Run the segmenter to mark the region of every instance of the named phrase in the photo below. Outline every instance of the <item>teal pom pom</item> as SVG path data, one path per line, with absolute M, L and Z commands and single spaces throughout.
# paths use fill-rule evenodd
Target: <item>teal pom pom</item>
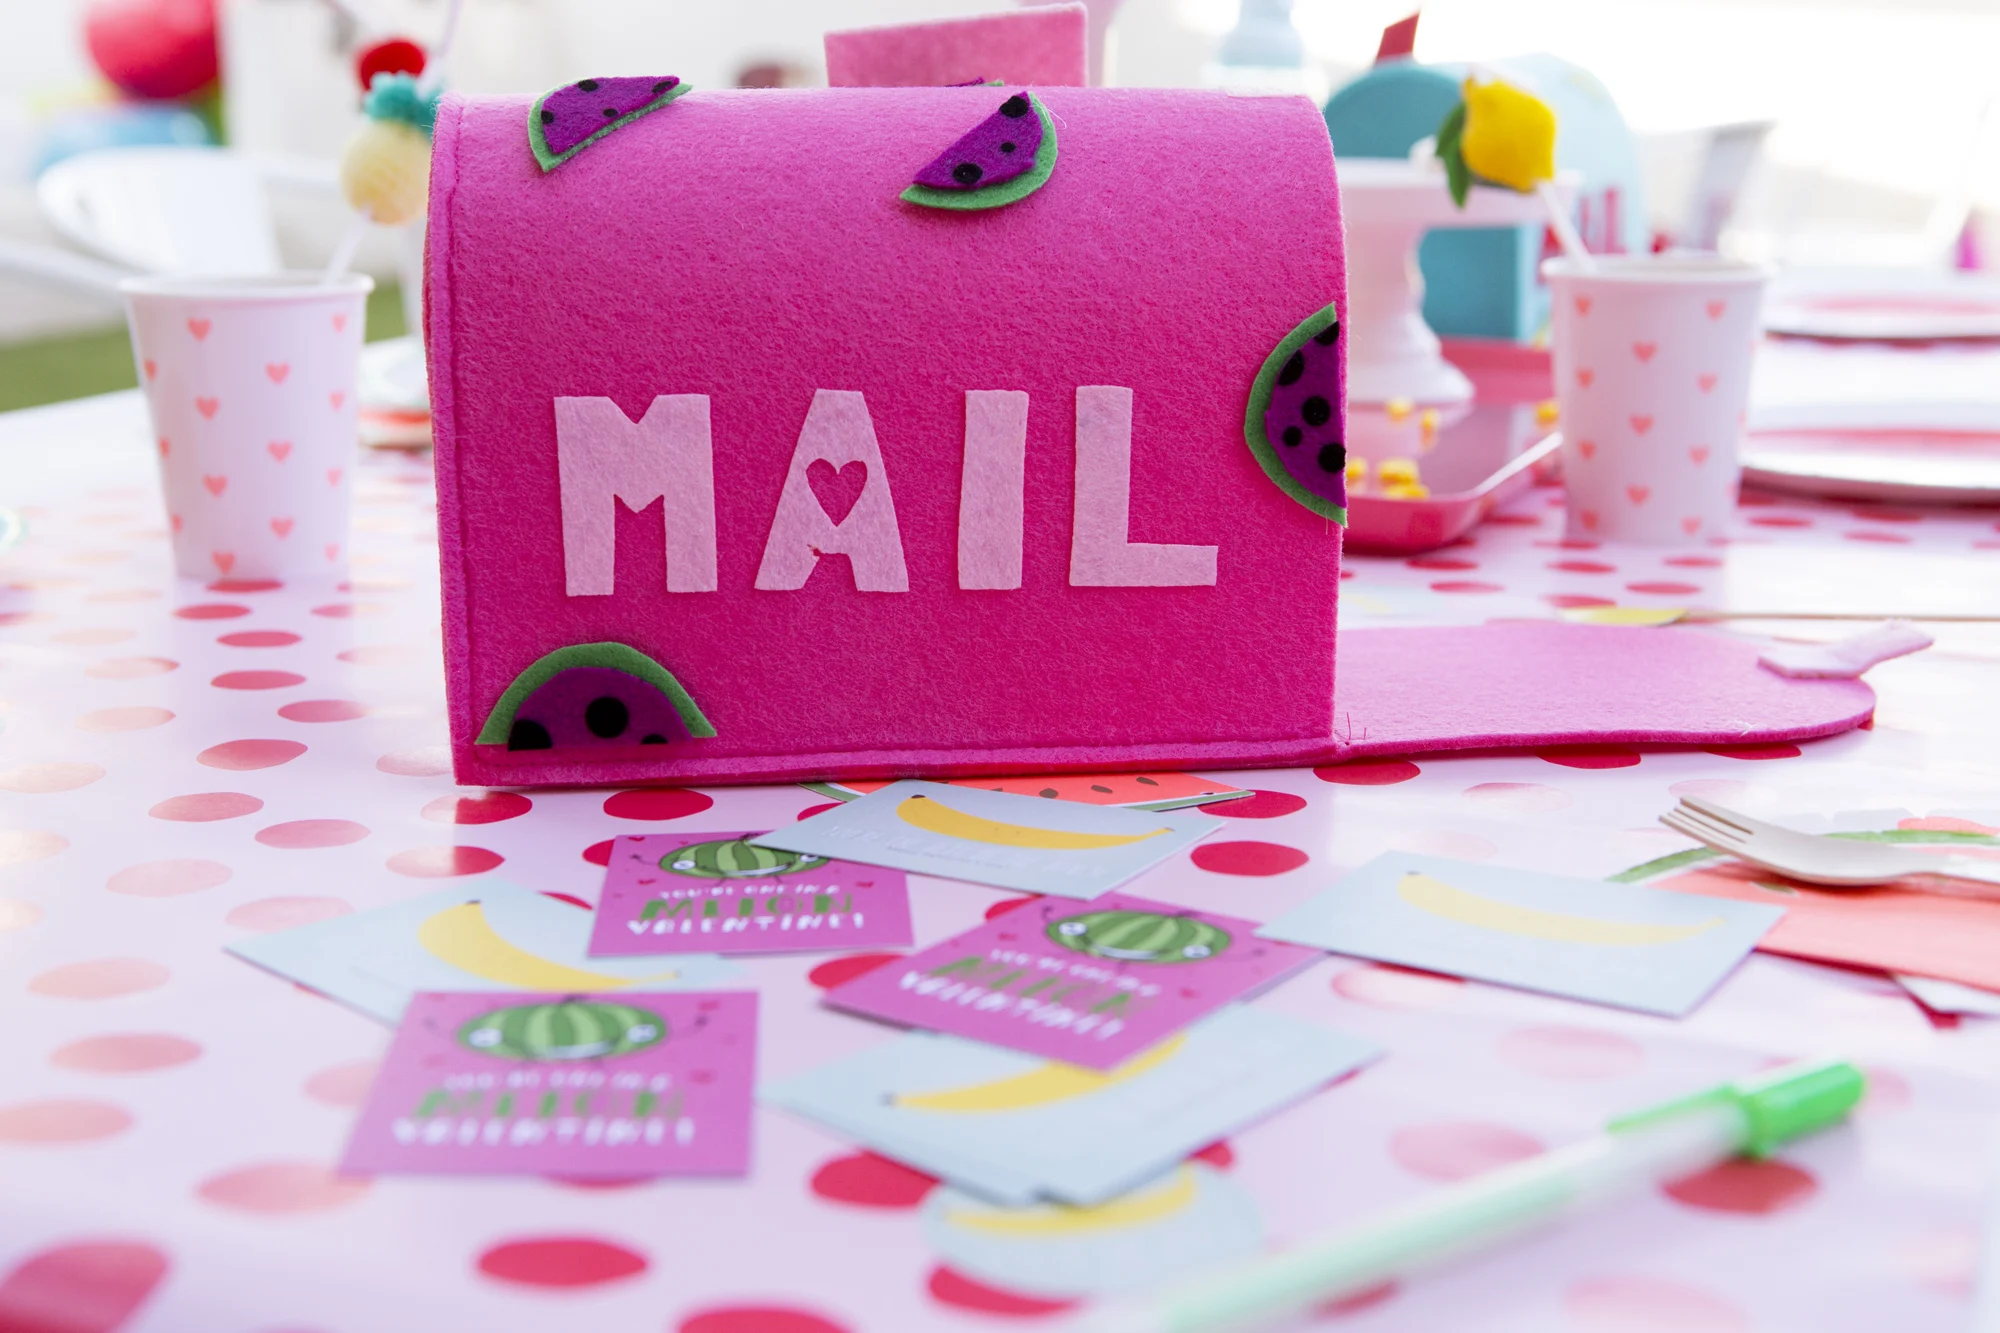
M 415 127 L 428 138 L 433 131 L 442 91 L 423 92 L 414 76 L 402 73 L 383 72 L 375 75 L 362 107 L 369 118 L 379 121 L 400 121 Z

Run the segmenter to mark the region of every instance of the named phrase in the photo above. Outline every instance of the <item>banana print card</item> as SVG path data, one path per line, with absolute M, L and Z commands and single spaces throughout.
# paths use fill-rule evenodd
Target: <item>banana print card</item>
M 592 957 L 703 952 L 742 954 L 909 946 L 913 941 L 907 881 L 902 871 L 754 845 L 755 831 L 627 835 L 614 838 L 590 943 Z
M 667 1175 L 743 1175 L 748 1170 L 757 1009 L 755 992 L 665 993 L 617 992 L 524 997 L 481 992 L 423 993 L 413 996 L 351 1136 L 340 1170 L 348 1174 L 546 1174 L 583 1179 Z
M 1261 934 L 1339 953 L 1677 1018 L 1692 1009 L 1731 972 L 1784 913 L 1783 908 L 1404 853 L 1389 853 L 1361 866 L 1327 890 L 1264 926 Z
M 863 974 L 825 994 L 831 1006 L 901 1024 L 931 1029 L 1097 1070 L 1111 1070 L 1233 1000 L 1255 993 L 1323 956 L 1319 950 L 1259 938 L 1256 923 L 1113 893 L 1082 904 L 1047 897 L 1033 900 L 931 948 Z
M 752 841 L 757 845 L 1038 893 L 1086 900 L 1104 893 L 1222 827 L 1224 820 L 1187 810 L 1143 811 L 904 779 Z
M 1076 1205 L 1094 1205 L 1167 1172 L 1199 1148 L 1256 1122 L 1379 1057 L 1381 1049 L 1370 1042 L 1291 1017 L 1245 1006 L 1229 1006 L 1117 1069 L 1100 1073 L 942 1035 L 913 1033 L 760 1089 L 760 1100 L 822 1124 L 885 1155 L 1001 1202 L 1023 1204 L 1041 1195 Z
M 560 993 L 709 988 L 738 976 L 736 966 L 712 955 L 678 955 L 671 959 L 593 960 L 586 955 L 592 915 L 574 905 L 499 879 L 483 878 L 467 885 L 229 944 L 236 955 L 389 1024 L 396 1024 L 416 991 L 523 991 Z

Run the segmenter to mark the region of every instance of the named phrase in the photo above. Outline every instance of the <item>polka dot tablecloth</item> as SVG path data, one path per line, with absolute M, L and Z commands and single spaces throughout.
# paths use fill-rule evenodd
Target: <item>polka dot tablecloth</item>
M 451 880 L 498 873 L 583 908 L 595 900 L 610 838 L 625 831 L 775 826 L 825 804 L 803 788 L 513 792 L 454 788 L 446 761 L 431 482 L 424 462 L 370 459 L 358 483 L 352 576 L 337 587 L 175 583 L 136 401 L 123 396 L 0 419 L 0 476 L 28 512 L 29 538 L 0 559 L 0 1214 L 0 1328 L 12 1333 L 326 1333 L 572 1327 L 664 1333 L 861 1333 L 1032 1327 L 1075 1303 L 1001 1278 L 963 1242 L 938 1182 L 778 1113 L 757 1112 L 754 1174 L 744 1182 L 343 1179 L 331 1170 L 389 1036 L 383 1027 L 223 953 L 231 941 L 397 901 Z M 2000 1057 L 1990 1023 L 1930 1017 L 1887 977 L 1758 955 L 1687 1021 L 1670 1022 L 1339 958 L 1318 964 L 1257 1003 L 1382 1042 L 1383 1062 L 1199 1154 L 1184 1169 L 1203 1199 L 1226 1203 L 1237 1243 L 1275 1246 L 1585 1135 L 1611 1115 L 1801 1054 L 1839 1050 L 1872 1069 L 1873 1092 L 1853 1124 L 1760 1163 L 1731 1162 L 1446 1271 L 1325 1306 L 1315 1324 L 1344 1331 L 1482 1329 L 1630 1333 L 1957 1329 L 1968 1319 Z M 1699 792 L 1778 816 L 1863 810 L 2000 823 L 1999 635 L 1949 627 L 1937 648 L 1872 674 L 1883 701 L 1874 728 L 1816 743 L 1697 750 L 1567 749 L 1224 775 L 1256 790 L 1221 833 L 1129 886 L 1146 895 L 1255 918 L 1272 917 L 1382 850 L 1403 849 L 1601 877 L 1685 845 L 1654 822 L 1680 793 Z M 1350 560 L 1342 613 L 1348 623 L 1474 622 L 1611 602 L 1753 609 L 1987 611 L 2000 607 L 2000 529 L 1993 513 L 1922 513 L 1751 496 L 1731 542 L 1681 554 L 1582 549 L 1562 542 L 1558 493 L 1540 490 L 1456 547 L 1410 560 Z M 747 959 L 742 972 L 762 994 L 761 1075 L 781 1076 L 889 1038 L 883 1028 L 816 1007 L 818 993 L 885 955 Z M 918 877 L 913 894 L 918 939 L 929 942 L 1009 906 L 1010 894 Z M 1829 625 L 1758 621 L 1739 629 L 1826 637 Z

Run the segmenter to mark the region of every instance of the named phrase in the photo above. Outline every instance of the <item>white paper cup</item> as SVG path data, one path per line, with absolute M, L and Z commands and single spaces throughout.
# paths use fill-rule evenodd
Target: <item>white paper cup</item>
M 303 578 L 336 574 L 346 565 L 351 483 L 357 448 L 356 378 L 371 279 L 357 274 L 323 286 L 317 274 L 289 273 L 254 277 L 140 277 L 123 282 L 130 329 L 158 450 L 177 573 L 194 578 Z
M 1568 499 L 1568 534 L 1571 539 L 1691 547 L 1728 534 L 1740 475 L 1738 447 L 1747 405 L 1762 293 L 1771 273 L 1765 267 L 1706 256 L 1604 256 L 1589 273 L 1567 258 L 1551 259 L 1541 268 L 1552 290 L 1553 363 L 1561 416 L 1563 473 Z

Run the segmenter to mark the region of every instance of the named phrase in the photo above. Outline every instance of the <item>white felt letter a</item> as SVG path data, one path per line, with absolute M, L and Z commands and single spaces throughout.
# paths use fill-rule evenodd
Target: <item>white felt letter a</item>
M 908 592 L 908 579 L 890 487 L 863 394 L 858 392 L 817 389 L 786 476 L 755 584 L 759 590 L 795 590 L 806 584 L 822 554 L 847 554 L 856 587 L 865 592 Z M 838 524 L 829 517 L 812 489 L 808 471 L 814 462 L 824 462 L 840 477 L 848 466 L 859 465 L 865 473 L 858 498 Z
M 614 400 L 606 397 L 557 397 L 554 401 L 567 596 L 609 595 L 614 592 L 617 503 L 638 511 L 664 498 L 666 585 L 669 592 L 704 592 L 718 588 L 709 401 L 706 395 L 663 395 L 655 398 L 640 423 L 631 422 Z

